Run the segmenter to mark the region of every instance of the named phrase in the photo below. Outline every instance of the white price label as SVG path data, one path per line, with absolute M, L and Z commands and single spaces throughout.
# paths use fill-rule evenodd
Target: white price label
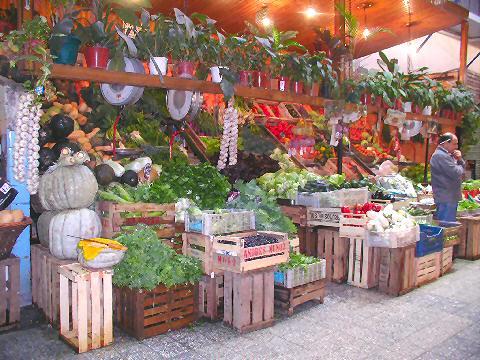
M 0 188 L 0 192 L 4 193 L 2 194 L 6 194 L 10 191 L 11 187 L 8 183 L 6 183 Z

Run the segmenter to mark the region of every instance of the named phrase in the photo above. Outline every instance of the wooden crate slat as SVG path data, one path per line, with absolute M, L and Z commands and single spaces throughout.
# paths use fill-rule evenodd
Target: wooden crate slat
M 415 259 L 416 277 L 416 286 L 420 286 L 435 280 L 439 278 L 441 273 L 441 259 L 442 253 L 438 252 L 426 256 Z
M 273 292 L 273 267 L 268 269 L 256 270 L 251 272 L 237 273 L 226 271 L 224 275 L 224 322 L 237 330 L 241 333 L 256 330 L 272 325 L 274 321 L 273 312 L 274 303 Z
M 379 281 L 379 290 L 390 295 L 397 296 L 402 295 L 414 289 L 416 276 L 415 269 L 415 245 L 410 245 L 403 248 L 397 248 L 393 249 L 387 248 L 380 248 Z
M 308 301 L 315 301 L 319 303 L 323 303 L 325 293 L 326 279 L 322 279 L 292 288 L 286 288 L 280 285 L 276 284 L 274 289 L 275 305 L 285 311 L 290 316 L 294 313 L 294 308 Z
M 11 256 L 0 261 L 0 332 L 6 330 L 18 327 L 20 319 L 20 259 L 12 255 Z
M 194 300 L 191 296 L 190 298 L 182 299 L 181 300 L 170 298 L 167 303 L 162 303 L 158 304 L 154 303 L 153 307 L 149 308 L 145 307 L 144 316 L 147 317 L 158 316 L 159 321 L 161 320 L 160 315 L 167 314 L 171 311 L 184 308 L 190 305 L 193 306 L 194 304 Z M 172 300 L 175 300 L 174 305 L 171 304 Z M 148 324 L 143 323 L 146 325 Z M 145 302 L 144 305 L 145 306 Z
M 441 257 L 441 273 L 440 275 L 442 276 L 450 271 L 453 265 L 453 246 L 451 246 L 443 249 Z
M 316 231 L 316 239 L 309 240 L 308 238 L 306 243 L 311 242 L 310 252 L 308 252 L 308 244 L 307 247 L 307 255 L 308 255 L 326 259 L 326 280 L 340 283 L 344 282 L 348 276 L 348 266 L 349 248 L 348 239 L 339 237 L 339 232 L 338 228 L 320 227 Z
M 206 274 L 199 283 L 199 294 L 198 298 L 199 316 L 213 321 L 219 319 L 219 315 L 223 315 L 224 301 L 224 282 L 223 275 L 218 275 L 212 278 Z
M 171 310 L 167 309 L 164 311 L 160 312 L 155 315 L 144 318 L 144 326 L 147 327 L 153 325 L 164 323 L 172 322 L 175 318 L 182 317 L 189 315 L 193 313 L 193 301 L 190 301 L 190 305 L 184 301 L 180 303 L 183 304 L 181 308 L 175 310 Z
M 378 279 L 380 263 L 380 252 L 378 248 L 369 247 L 365 239 L 357 238 L 350 238 L 349 240 L 350 244 L 348 270 L 348 278 L 347 282 L 351 285 L 363 288 L 370 288 L 378 286 Z

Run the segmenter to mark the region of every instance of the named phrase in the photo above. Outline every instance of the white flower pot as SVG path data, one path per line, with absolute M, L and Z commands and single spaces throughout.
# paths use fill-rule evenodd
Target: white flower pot
M 161 74 L 165 76 L 167 71 L 168 58 L 166 57 L 151 57 L 149 62 L 149 66 L 150 74 L 153 75 L 158 75 L 158 71 L 154 63 L 154 60 L 161 72 Z
M 225 68 L 227 67 L 219 66 L 214 66 L 209 68 L 212 76 L 212 82 L 216 83 L 220 83 L 222 79 L 222 75 L 220 74 L 220 70 L 221 68 Z
M 431 106 L 427 106 L 423 109 L 422 114 L 425 115 L 431 116 L 432 112 L 432 108 Z
M 404 103 L 403 104 L 403 111 L 406 113 L 411 113 L 412 111 L 412 102 L 406 102 Z

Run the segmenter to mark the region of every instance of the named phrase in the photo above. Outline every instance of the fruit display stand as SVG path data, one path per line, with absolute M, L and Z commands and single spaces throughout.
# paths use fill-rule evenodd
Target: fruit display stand
M 213 277 L 209 275 L 205 275 L 199 283 L 198 288 L 198 314 L 200 318 L 204 318 L 213 321 L 223 318 L 224 300 L 224 276 L 216 274 Z
M 112 285 L 112 270 L 90 271 L 77 264 L 64 265 L 59 267 L 60 279 L 60 338 L 80 353 L 110 345 L 113 341 Z
M 272 326 L 274 322 L 274 268 L 270 267 L 241 273 L 236 273 L 228 271 L 224 272 L 224 323 L 232 327 L 241 333 L 253 331 Z
M 11 255 L 10 257 L 0 260 L 0 332 L 6 331 L 19 326 L 20 320 L 20 259 Z
M 480 216 L 466 216 L 464 217 L 458 217 L 457 219 L 462 225 L 460 233 L 460 242 L 455 249 L 454 253 L 455 257 L 470 260 L 475 260 L 480 259 Z
M 32 292 L 32 301 L 43 313 L 46 319 L 51 325 L 56 326 L 59 324 L 60 318 L 59 312 L 60 308 L 60 277 L 59 272 L 60 266 L 78 263 L 76 260 L 62 260 L 55 257 L 50 253 L 49 249 L 41 245 L 31 245 L 31 260 Z

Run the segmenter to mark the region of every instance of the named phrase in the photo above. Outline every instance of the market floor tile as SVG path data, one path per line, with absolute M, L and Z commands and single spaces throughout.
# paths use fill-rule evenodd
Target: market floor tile
M 480 360 L 480 260 L 475 262 L 456 260 L 453 271 L 435 282 L 397 298 L 390 297 L 375 290 L 368 290 L 352 287 L 346 284 L 329 284 L 324 305 L 308 303 L 298 307 L 292 317 L 278 316 L 273 327 L 242 335 L 219 322 L 199 322 L 195 326 L 141 341 L 136 340 L 115 328 L 115 343 L 109 347 L 78 355 L 58 338 L 58 332 L 43 321 L 34 307 L 23 308 L 21 329 L 0 334 L 0 360 L 54 359 L 69 360 L 98 360 L 102 359 L 135 360 L 163 359 L 186 360 L 220 360 L 252 360 L 273 359 L 278 360 L 307 359 L 402 360 Z

